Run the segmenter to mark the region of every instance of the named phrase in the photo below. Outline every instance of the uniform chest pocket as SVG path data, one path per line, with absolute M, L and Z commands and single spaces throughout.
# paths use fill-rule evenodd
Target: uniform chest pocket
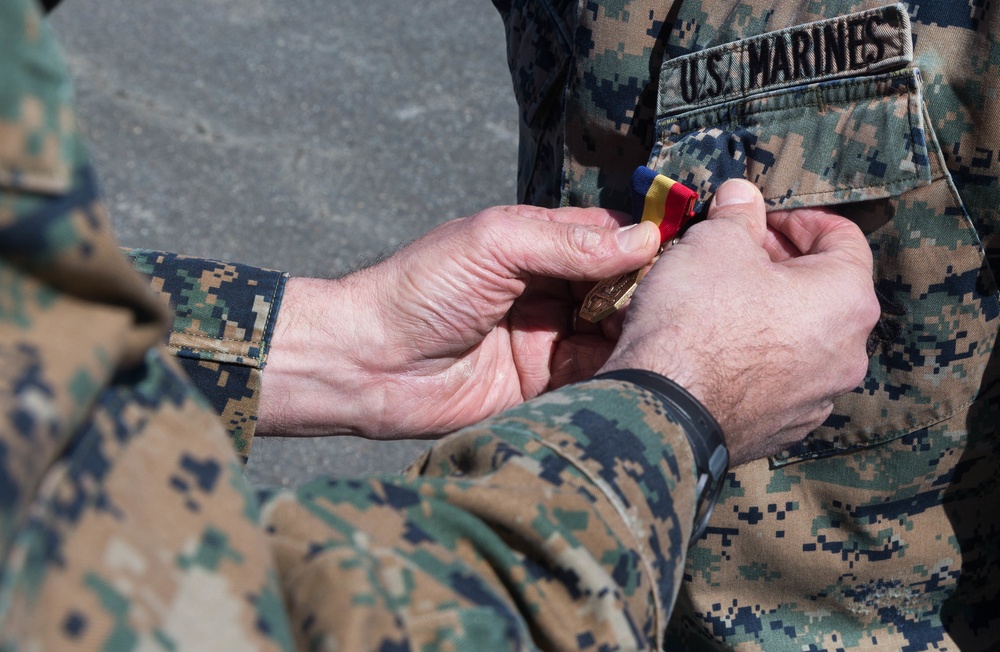
M 870 369 L 862 385 L 837 401 L 833 415 L 803 442 L 772 461 L 778 465 L 876 445 L 942 421 L 972 401 L 978 393 L 997 334 L 998 306 L 995 283 L 984 261 L 984 251 L 942 161 L 939 147 L 924 112 L 919 70 L 909 69 L 879 76 L 842 79 L 794 87 L 660 117 L 650 166 L 696 189 L 704 202 L 726 178 L 743 177 L 757 184 L 771 209 L 827 206 L 856 222 L 866 233 L 875 258 L 874 280 L 884 312 L 872 339 Z

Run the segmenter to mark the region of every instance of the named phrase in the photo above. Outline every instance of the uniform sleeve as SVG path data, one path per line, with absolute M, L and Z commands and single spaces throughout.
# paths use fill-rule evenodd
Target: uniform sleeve
M 127 252 L 134 268 L 147 276 L 152 286 L 176 312 L 167 340 L 167 347 L 176 357 L 195 385 L 219 414 L 238 454 L 246 461 L 257 421 L 262 374 L 287 275 L 282 272 L 241 264 L 140 249 L 134 249 Z
M 254 497 L 216 418 L 159 346 L 170 321 L 169 311 L 120 253 L 72 114 L 72 95 L 65 64 L 35 0 L 0 0 L 0 650 L 287 650 L 287 628 L 270 553 L 258 524 Z
M 272 539 L 293 631 L 301 648 L 365 649 L 657 649 L 679 586 L 695 509 L 695 470 L 686 436 L 657 398 L 630 383 L 600 379 L 555 391 L 441 441 L 413 465 L 405 476 L 314 482 L 274 496 L 264 506 L 264 524 Z

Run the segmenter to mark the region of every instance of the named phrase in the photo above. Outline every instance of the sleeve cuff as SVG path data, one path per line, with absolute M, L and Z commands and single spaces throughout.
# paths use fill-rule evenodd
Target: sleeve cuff
M 697 491 L 697 509 L 694 528 L 689 542 L 689 546 L 704 534 L 709 519 L 717 501 L 723 480 L 728 469 L 729 455 L 722 429 L 711 413 L 692 395 L 683 387 L 662 375 L 642 369 L 622 369 L 599 375 L 596 379 L 609 379 L 629 382 L 649 391 L 661 401 L 673 418 L 683 429 L 691 448 L 698 476 Z
M 543 486 L 565 490 L 570 487 L 591 499 L 621 543 L 638 555 L 628 572 L 648 576 L 655 589 L 655 602 L 668 613 L 683 576 L 684 559 L 696 513 L 697 472 L 683 426 L 652 392 L 626 380 L 593 379 L 548 392 L 440 442 L 410 469 L 423 475 L 468 475 L 474 465 L 468 448 L 472 440 L 476 459 L 491 468 L 517 455 L 526 457 L 516 464 L 537 474 Z M 646 583 L 636 577 L 637 587 Z
M 246 265 L 148 250 L 135 249 L 126 252 L 134 268 L 149 277 L 151 285 L 173 308 L 175 315 L 166 344 L 212 407 L 219 414 L 237 452 L 245 460 L 248 455 L 257 420 L 262 373 L 287 277 L 286 273 Z

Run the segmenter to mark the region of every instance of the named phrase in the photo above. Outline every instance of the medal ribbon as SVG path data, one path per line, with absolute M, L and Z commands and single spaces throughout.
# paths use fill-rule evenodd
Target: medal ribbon
M 647 167 L 639 166 L 634 173 L 631 181 L 632 197 L 632 214 L 635 222 L 652 221 L 659 227 L 661 245 L 668 244 L 694 214 L 694 205 L 697 198 L 697 193 L 678 182 Z
M 631 186 L 633 215 L 634 222 L 651 221 L 658 226 L 660 234 L 661 252 L 669 246 L 680 230 L 694 214 L 694 206 L 697 196 L 695 192 L 681 184 L 646 167 L 639 167 L 633 174 Z M 645 272 L 644 268 L 604 280 L 593 287 L 581 304 L 578 315 L 588 322 L 595 323 L 619 310 L 632 295 Z

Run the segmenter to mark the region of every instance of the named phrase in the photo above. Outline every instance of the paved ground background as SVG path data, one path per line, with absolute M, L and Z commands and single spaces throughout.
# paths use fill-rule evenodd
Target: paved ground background
M 442 221 L 515 200 L 516 112 L 505 62 L 502 24 L 490 2 L 373 0 L 352 3 L 344 0 L 146 0 L 65 0 L 52 17 L 76 78 L 78 111 L 122 244 L 253 263 L 285 270 L 294 275 L 334 276 L 412 239 Z M 294 485 L 316 476 L 397 470 L 426 445 L 421 442 L 376 443 L 343 437 L 314 439 L 256 439 L 247 472 L 258 486 Z

